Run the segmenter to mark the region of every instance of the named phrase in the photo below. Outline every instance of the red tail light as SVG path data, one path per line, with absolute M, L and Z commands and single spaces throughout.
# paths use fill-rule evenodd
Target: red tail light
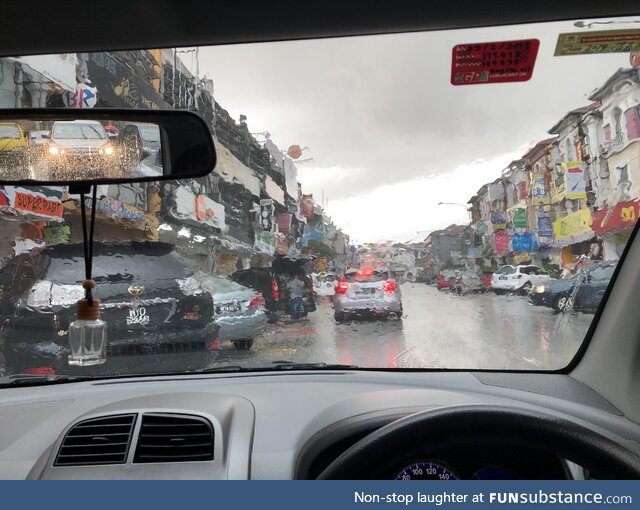
M 184 320 L 196 320 L 200 319 L 200 315 L 199 312 L 195 311 L 191 312 L 184 312 L 183 317 Z
M 348 283 L 346 279 L 341 279 L 336 288 L 336 293 L 342 294 L 346 293 L 346 292 L 348 288 Z
M 33 375 L 54 375 L 56 374 L 55 370 L 51 367 L 34 367 L 32 368 L 28 368 L 24 370 L 25 375 L 26 374 Z
M 393 280 L 388 280 L 384 282 L 384 288 L 385 292 L 390 293 L 392 293 L 397 287 L 397 282 Z
M 256 295 L 250 302 L 248 306 L 249 309 L 255 309 L 265 304 L 265 300 L 263 296 L 259 293 L 256 293 Z
M 276 300 L 280 299 L 279 298 L 279 290 L 277 282 L 275 279 L 272 279 L 271 292 L 272 298 Z

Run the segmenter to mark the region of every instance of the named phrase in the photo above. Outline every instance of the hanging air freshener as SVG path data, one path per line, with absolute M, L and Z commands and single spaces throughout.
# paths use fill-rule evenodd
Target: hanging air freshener
M 86 279 L 81 283 L 85 291 L 85 298 L 77 301 L 77 319 L 69 325 L 69 353 L 68 364 L 78 366 L 88 366 L 106 363 L 106 350 L 107 344 L 106 323 L 100 319 L 100 300 L 93 298 L 92 290 L 96 287 L 95 281 L 91 279 L 93 248 L 93 237 L 95 218 L 96 196 L 96 187 L 94 186 L 92 198 L 92 204 L 89 236 L 87 240 L 85 205 L 85 194 L 80 192 L 84 242 L 84 251 Z

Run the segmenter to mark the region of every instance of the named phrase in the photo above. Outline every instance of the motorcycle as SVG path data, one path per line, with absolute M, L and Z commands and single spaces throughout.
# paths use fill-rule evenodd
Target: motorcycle
M 463 295 L 473 293 L 484 293 L 487 291 L 487 287 L 479 276 L 475 273 L 471 271 L 467 271 L 459 273 L 455 277 L 455 279 L 451 287 L 451 292 L 458 295 Z

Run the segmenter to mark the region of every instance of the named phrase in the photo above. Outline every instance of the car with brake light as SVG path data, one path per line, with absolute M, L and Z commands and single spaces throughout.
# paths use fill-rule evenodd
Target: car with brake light
M 337 284 L 333 298 L 334 317 L 337 322 L 358 318 L 384 317 L 401 319 L 403 311 L 400 287 L 396 279 L 392 277 L 389 270 L 374 269 L 370 267 L 347 270 Z

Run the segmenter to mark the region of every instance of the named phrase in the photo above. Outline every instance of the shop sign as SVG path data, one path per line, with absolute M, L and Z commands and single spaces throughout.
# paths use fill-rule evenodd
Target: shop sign
M 579 236 L 583 234 L 587 234 L 591 231 L 592 217 L 589 209 L 582 209 L 580 210 L 558 219 L 553 223 L 554 236 L 556 241 L 575 236 Z
M 170 212 L 174 217 L 181 220 L 188 219 L 203 224 L 208 225 L 226 232 L 225 213 L 225 207 L 205 195 L 195 194 L 185 186 L 180 186 L 175 192 L 175 208 Z
M 594 213 L 593 217 L 592 230 L 598 234 L 604 234 L 613 231 L 633 228 L 640 217 L 640 202 L 630 202 L 621 202 L 617 204 L 612 208 L 605 208 Z
M 571 162 L 567 162 L 562 165 L 566 172 L 566 189 L 567 187 L 566 196 L 570 199 L 579 199 L 586 198 L 586 194 L 584 173 L 584 164 L 579 161 L 575 161 Z
M 473 227 L 478 235 L 483 236 L 487 233 L 487 225 L 483 221 L 479 220 L 474 223 Z
M 522 208 L 518 208 L 513 211 L 513 226 L 516 228 L 527 228 L 527 220 L 526 209 Z
M 96 201 L 96 212 L 113 219 L 120 219 L 135 222 L 142 222 L 145 218 L 143 213 L 130 205 L 110 197 L 104 197 Z M 91 208 L 92 202 L 92 198 L 85 198 L 85 203 L 86 207 Z
M 65 244 L 69 242 L 70 234 L 70 226 L 55 226 L 51 227 L 44 227 L 44 240 L 46 245 L 49 246 L 56 244 Z
M 88 85 L 83 83 L 79 83 L 73 92 L 68 92 L 66 93 L 69 106 L 75 108 L 93 108 L 97 102 L 97 89 Z
M 109 53 L 103 52 L 91 53 L 88 62 L 88 72 L 92 82 L 96 87 L 101 100 L 113 107 L 140 108 L 154 109 L 165 108 L 166 104 L 163 99 L 149 83 L 137 77 L 130 69 L 113 58 Z
M 23 187 L 5 186 L 4 191 L 6 205 L 24 215 L 30 215 L 47 220 L 58 221 L 62 221 L 63 207 L 61 200 L 64 191 L 64 187 L 49 187 L 45 186 Z

